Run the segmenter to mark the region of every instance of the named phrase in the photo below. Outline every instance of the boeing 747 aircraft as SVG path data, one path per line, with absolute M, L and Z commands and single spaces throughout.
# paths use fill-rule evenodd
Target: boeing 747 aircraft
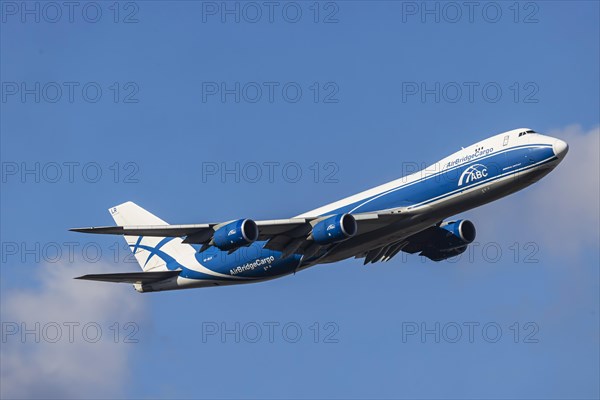
M 477 235 L 474 224 L 468 220 L 443 221 L 451 216 L 493 201 L 527 187 L 542 178 L 560 163 L 568 151 L 568 145 L 564 141 L 537 133 L 530 129 L 516 129 L 488 138 L 461 150 L 421 171 L 288 219 L 255 221 L 248 218 L 218 223 L 170 225 L 132 202 L 127 202 L 108 209 L 117 226 L 70 229 L 76 232 L 123 235 L 144 272 L 85 275 L 76 279 L 131 283 L 138 292 L 146 292 L 250 283 L 281 277 L 321 263 L 330 263 L 352 257 L 363 258 L 365 264 L 391 260 L 398 252 L 417 253 L 436 262 L 462 254 Z

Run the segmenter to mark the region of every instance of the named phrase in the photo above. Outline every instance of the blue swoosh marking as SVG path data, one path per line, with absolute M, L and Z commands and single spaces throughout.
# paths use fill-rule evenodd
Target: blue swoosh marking
M 140 244 L 143 238 L 143 236 L 139 236 L 132 250 L 133 254 L 135 255 L 136 252 L 139 247 Z

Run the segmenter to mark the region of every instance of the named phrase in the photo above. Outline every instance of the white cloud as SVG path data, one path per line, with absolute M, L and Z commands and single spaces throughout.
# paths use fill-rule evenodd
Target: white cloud
M 597 247 L 599 242 L 600 210 L 600 180 L 599 176 L 600 126 L 584 131 L 578 124 L 546 132 L 545 134 L 565 140 L 569 145 L 569 151 L 564 160 L 547 176 L 537 183 L 517 194 L 479 209 L 472 213 L 482 225 L 482 229 L 496 233 L 519 230 L 522 235 L 525 230 L 527 236 L 555 255 L 567 258 L 578 256 L 582 250 Z
M 544 239 L 566 252 L 578 251 L 584 246 L 599 246 L 600 211 L 600 127 L 596 127 L 588 131 L 583 131 L 580 126 L 574 125 L 561 130 L 549 131 L 549 135 L 564 139 L 569 145 L 569 152 L 564 160 L 552 173 L 554 177 L 548 183 L 545 189 L 547 193 L 540 191 L 532 192 L 528 199 L 531 206 L 538 206 L 537 214 L 546 221 L 552 221 L 553 228 L 544 230 Z
M 140 326 L 145 318 L 142 296 L 126 285 L 72 280 L 75 275 L 107 272 L 111 269 L 97 264 L 76 268 L 55 264 L 40 267 L 37 276 L 41 282 L 39 288 L 23 290 L 5 290 L 2 294 L 2 312 L 3 334 L 0 352 L 1 363 L 0 380 L 0 398 L 102 398 L 121 396 L 129 375 L 129 358 L 137 343 L 123 343 L 125 334 L 133 330 L 124 331 L 124 324 L 131 321 Z M 82 329 L 86 323 L 94 323 L 102 329 L 101 339 L 94 343 L 85 339 Z M 35 343 L 35 336 L 31 334 L 22 339 L 21 324 L 26 324 L 27 329 L 35 329 L 35 322 L 40 322 L 40 343 Z M 69 343 L 69 327 L 64 323 L 76 322 L 81 325 L 73 327 L 73 342 Z M 55 343 L 43 339 L 55 340 L 57 330 L 52 323 L 59 324 L 62 335 Z M 96 333 L 95 325 L 89 327 L 87 338 L 93 340 Z M 116 344 L 112 324 L 119 323 L 119 336 Z M 15 328 L 15 322 L 20 330 L 16 335 L 7 335 L 10 329 Z

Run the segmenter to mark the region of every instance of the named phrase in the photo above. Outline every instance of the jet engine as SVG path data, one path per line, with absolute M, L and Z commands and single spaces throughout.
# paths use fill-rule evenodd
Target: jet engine
M 329 217 L 318 222 L 313 228 L 311 236 L 314 241 L 319 244 L 324 245 L 340 242 L 348 239 L 355 235 L 357 231 L 357 222 L 351 214 L 340 214 Z
M 212 243 L 218 248 L 222 250 L 231 250 L 243 246 L 249 245 L 258 239 L 259 233 L 256 223 L 250 219 L 241 219 L 225 224 L 216 230 L 213 236 Z
M 474 224 L 468 220 L 459 220 L 455 221 L 451 221 L 440 224 L 440 228 L 445 230 L 450 234 L 443 235 L 444 237 L 438 239 L 437 246 L 440 250 L 447 250 L 466 245 L 474 241 L 476 234 L 476 230 Z
M 467 220 L 452 221 L 444 222 L 438 226 L 433 226 L 408 238 L 408 242 L 401 250 L 410 254 L 418 253 L 434 261 L 439 261 L 454 257 L 462 253 L 467 249 L 468 245 L 474 241 L 476 235 L 476 231 L 473 223 Z

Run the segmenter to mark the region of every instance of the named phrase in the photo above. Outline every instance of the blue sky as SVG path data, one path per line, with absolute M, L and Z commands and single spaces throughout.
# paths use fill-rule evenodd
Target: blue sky
M 273 9 L 254 3 L 190 2 L 140 1 L 127 3 L 81 2 L 71 12 L 59 3 L 1 2 L 1 227 L 2 397 L 149 398 L 599 398 L 599 384 L 599 110 L 599 6 L 597 2 L 486 2 L 469 11 L 462 3 L 380 2 L 278 2 Z M 86 273 L 137 271 L 118 237 L 88 237 L 66 231 L 69 227 L 112 224 L 107 208 L 131 199 L 171 223 L 289 217 L 401 176 L 416 165 L 429 164 L 484 137 L 520 126 L 567 139 L 571 150 L 563 163 L 543 181 L 513 196 L 464 214 L 478 226 L 478 246 L 455 262 L 427 263 L 415 256 L 399 256 L 389 263 L 363 267 L 359 259 L 319 266 L 293 276 L 256 285 L 141 295 L 127 286 L 75 281 L 70 278 Z M 80 331 L 87 323 L 103 331 L 96 343 Z M 78 322 L 72 342 L 66 339 L 69 322 Z M 55 323 L 63 330 L 60 339 L 50 344 Z M 22 329 L 35 329 L 38 322 L 40 343 Z M 463 335 L 453 342 L 456 325 Z M 420 333 L 407 335 L 416 326 Z

